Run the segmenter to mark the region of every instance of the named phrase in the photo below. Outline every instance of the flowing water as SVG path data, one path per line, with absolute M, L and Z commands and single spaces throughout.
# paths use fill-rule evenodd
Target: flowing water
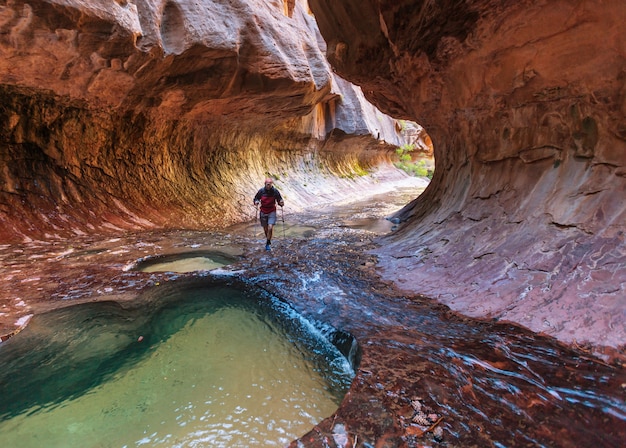
M 205 284 L 189 286 L 179 282 L 136 308 L 126 309 L 115 303 L 105 302 L 78 305 L 36 316 L 26 330 L 0 346 L 0 397 L 0 447 L 60 447 L 67 448 L 153 446 L 270 447 L 284 445 L 333 413 L 350 383 L 353 373 L 347 361 L 338 350 L 284 304 L 244 292 L 241 287 Z
M 31 298 L 44 294 L 53 303 L 132 296 L 147 285 L 150 291 L 131 301 L 90 303 L 34 317 L 27 329 L 0 345 L 0 446 L 119 446 L 282 446 L 299 436 L 306 447 L 426 447 L 626 447 L 626 375 L 624 369 L 512 324 L 465 318 L 425 297 L 404 295 L 375 279 L 376 258 L 368 253 L 373 237 L 394 231 L 394 224 L 383 218 L 417 195 L 414 189 L 398 190 L 354 204 L 324 207 L 297 214 L 286 213 L 274 230 L 273 250 L 266 253 L 258 224 L 246 223 L 220 232 L 166 231 L 126 235 L 104 241 L 87 239 L 66 244 L 37 244 L 0 250 L 7 285 L 20 284 L 11 296 Z M 180 257 L 183 264 L 198 253 L 207 256 L 218 250 L 241 255 L 229 271 L 228 264 L 209 272 L 202 263 L 176 271 L 170 267 L 150 273 L 135 271 L 139 261 L 162 260 L 165 253 Z M 327 343 L 332 340 L 347 355 L 352 345 L 328 332 L 320 321 L 356 336 L 359 346 L 354 380 L 345 358 Z M 244 287 L 227 293 L 218 285 L 208 301 L 201 289 L 184 287 L 191 280 L 210 283 L 222 275 L 245 280 Z M 270 318 L 249 305 L 258 288 L 288 301 L 300 315 L 273 303 Z M 444 435 L 438 441 L 415 422 L 415 399 L 438 420 Z M 278 368 L 279 373 L 259 373 L 266 366 Z M 235 380 L 236 387 L 227 386 L 221 379 Z M 342 400 L 351 379 L 350 393 Z M 286 329 L 286 338 L 276 336 Z
M 288 238 L 277 242 L 283 249 L 262 258 L 271 259 L 278 275 L 256 274 L 255 280 L 271 291 L 290 297 L 298 307 L 353 334 L 362 348 L 363 354 L 349 397 L 331 421 L 327 420 L 301 439 L 305 446 L 316 447 L 336 446 L 326 442 L 333 439 L 337 446 L 458 447 L 608 447 L 622 448 L 626 446 L 626 371 L 617 365 L 609 365 L 584 350 L 566 346 L 545 335 L 533 333 L 513 324 L 491 320 L 466 318 L 426 297 L 406 295 L 375 279 L 376 258 L 369 254 L 371 236 L 386 233 L 383 217 L 393 211 L 393 204 L 402 201 L 404 191 L 398 191 L 355 204 L 317 209 L 299 218 L 318 229 L 313 237 L 297 241 Z M 442 432 L 436 436 L 428 428 L 435 423 Z M 417 400 L 421 403 L 422 414 L 413 406 Z

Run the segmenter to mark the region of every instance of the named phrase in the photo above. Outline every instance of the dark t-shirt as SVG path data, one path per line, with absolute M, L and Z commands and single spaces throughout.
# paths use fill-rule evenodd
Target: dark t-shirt
M 276 203 L 283 201 L 282 197 L 279 191 L 274 187 L 268 190 L 264 187 L 259 190 L 255 196 L 254 201 L 260 201 L 260 212 L 267 214 L 276 211 Z

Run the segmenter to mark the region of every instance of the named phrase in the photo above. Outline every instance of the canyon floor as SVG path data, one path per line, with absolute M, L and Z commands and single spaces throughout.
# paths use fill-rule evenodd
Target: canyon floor
M 512 323 L 466 317 L 426 297 L 408 294 L 377 276 L 377 258 L 373 253 L 385 241 L 378 238 L 394 228 L 385 218 L 413 197 L 417 187 L 399 184 L 392 190 L 353 203 L 335 204 L 295 213 L 280 214 L 271 252 L 265 251 L 260 229 L 255 223 L 244 223 L 228 229 L 204 232 L 177 230 L 135 233 L 108 238 L 85 236 L 72 241 L 38 242 L 0 247 L 4 290 L 0 293 L 2 334 L 14 332 L 16 320 L 25 325 L 31 315 L 63 306 L 92 301 L 133 301 L 143 292 L 164 284 L 197 277 L 236 276 L 286 301 L 307 319 L 322 322 L 353 335 L 358 343 L 355 380 L 336 413 L 293 443 L 293 447 L 361 446 L 368 447 L 419 447 L 442 443 L 446 446 L 624 446 L 626 409 L 626 371 L 578 347 L 566 346 L 550 336 L 536 334 Z M 214 251 L 234 257 L 239 261 L 215 271 L 181 273 L 167 272 L 141 272 L 135 269 L 139 261 L 166 255 L 186 256 Z

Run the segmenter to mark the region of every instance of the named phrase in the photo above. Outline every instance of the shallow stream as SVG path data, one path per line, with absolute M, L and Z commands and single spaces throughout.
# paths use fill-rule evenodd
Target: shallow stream
M 121 309 L 136 309 L 137 298 L 163 287 L 174 288 L 189 281 L 236 280 L 287 302 L 304 321 L 341 330 L 354 336 L 360 345 L 354 358 L 357 368 L 348 393 L 339 404 L 341 387 L 320 386 L 318 360 L 307 368 L 308 381 L 331 401 L 328 407 L 313 409 L 308 399 L 298 405 L 303 412 L 274 418 L 286 426 L 304 421 L 294 432 L 260 436 L 265 446 L 277 446 L 299 436 L 293 447 L 419 447 L 426 446 L 469 447 L 626 447 L 626 375 L 623 368 L 607 364 L 582 350 L 566 346 L 549 337 L 532 333 L 513 324 L 465 318 L 425 297 L 405 295 L 376 277 L 375 238 L 394 229 L 384 218 L 416 195 L 415 190 L 398 190 L 354 204 L 324 207 L 297 214 L 286 212 L 276 228 L 272 251 L 266 252 L 258 226 L 248 223 L 218 232 L 169 231 L 131 234 L 105 240 L 86 237 L 72 242 L 32 243 L 1 248 L 0 259 L 4 266 L 5 296 L 25 299 L 36 313 L 71 303 L 118 302 Z M 139 423 L 128 428 L 130 439 L 106 445 L 101 436 L 93 437 L 104 446 L 157 446 L 179 440 L 185 446 L 239 446 L 232 441 L 185 444 L 185 427 L 204 438 L 223 430 L 223 437 L 236 437 L 240 430 L 225 426 L 223 415 L 211 423 L 205 402 L 222 398 L 201 398 L 190 409 L 182 406 L 167 411 L 158 396 L 191 403 L 197 396 L 211 397 L 220 363 L 211 368 L 203 363 L 208 353 L 201 340 L 215 336 L 212 311 L 190 320 L 163 314 L 181 334 L 176 337 L 172 328 L 162 331 L 170 336 L 153 338 L 154 331 L 123 330 L 138 319 L 118 310 L 113 313 L 122 329 L 98 334 L 125 356 L 117 371 L 129 377 L 123 388 L 100 395 L 108 404 L 92 405 L 92 412 L 108 410 L 117 421 L 83 411 L 80 406 L 71 411 L 72 418 L 83 415 L 115 427 L 127 412 L 157 413 L 169 422 L 148 428 Z M 188 257 L 194 253 L 226 253 L 237 261 L 213 270 L 139 272 L 138 261 L 166 256 Z M 163 350 L 173 344 L 169 355 L 196 387 L 171 393 L 174 373 L 164 364 L 144 368 L 144 363 L 166 359 Z M 44 426 L 69 434 L 90 426 L 40 424 L 36 412 L 20 413 L 20 431 L 29 434 L 31 427 Z M 16 391 L 30 384 L 29 367 L 16 367 L 11 376 L 0 376 L 0 388 Z M 81 388 L 85 400 L 100 390 L 113 373 L 107 366 Z M 73 374 L 91 363 L 47 357 L 37 361 Z M 251 322 L 239 327 L 246 317 L 233 313 L 229 324 L 250 339 L 263 332 Z M 148 382 L 161 384 L 156 398 L 144 391 L 134 398 L 134 389 L 143 390 L 142 374 Z M 237 408 L 259 387 L 250 386 L 245 396 L 234 399 L 232 421 L 238 419 Z M 26 401 L 20 409 L 37 410 L 40 403 Z M 268 413 L 261 412 L 262 431 L 268 431 Z M 34 319 L 30 325 L 44 332 L 49 326 Z M 440 427 L 442 434 L 436 434 L 425 422 Z M 81 337 L 67 332 L 68 343 Z M 0 429 L 0 447 L 4 444 L 5 430 Z M 245 349 L 253 354 L 262 350 L 255 346 Z M 198 378 L 213 378 L 201 387 Z M 289 343 L 286 351 L 302 351 Z M 184 416 L 185 426 L 176 422 L 178 416 Z M 3 395 L 3 403 L 18 401 Z M 62 411 L 76 404 L 57 405 Z M 298 332 L 288 340 L 300 341 Z M 219 313 L 238 311 L 225 307 Z M 424 415 L 417 413 L 417 401 Z

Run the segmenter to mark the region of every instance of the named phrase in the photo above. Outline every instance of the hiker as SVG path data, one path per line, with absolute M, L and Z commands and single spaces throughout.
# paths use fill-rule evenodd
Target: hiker
M 280 207 L 284 207 L 284 201 L 280 193 L 273 185 L 273 180 L 270 178 L 265 178 L 265 186 L 257 192 L 254 198 L 254 205 L 258 207 L 260 203 L 260 212 L 259 216 L 260 222 L 264 230 L 266 238 L 266 250 L 271 250 L 271 241 L 273 232 L 273 228 L 277 220 L 276 209 L 276 202 Z

